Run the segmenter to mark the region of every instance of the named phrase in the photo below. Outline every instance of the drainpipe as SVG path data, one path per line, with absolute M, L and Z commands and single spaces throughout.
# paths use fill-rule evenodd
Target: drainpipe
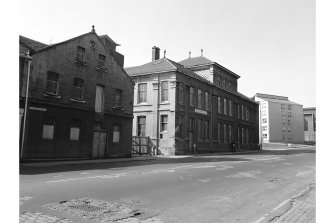
M 29 85 L 30 75 L 30 70 L 31 62 L 32 58 L 29 55 L 29 49 L 26 54 L 26 59 L 28 63 L 27 72 L 27 80 L 26 87 L 25 104 L 24 113 L 23 126 L 22 135 L 21 146 L 21 150 L 20 157 L 22 160 L 24 144 L 25 138 L 26 118 L 28 110 L 27 106 L 28 104 Z
M 214 133 L 213 128 L 214 128 L 213 123 L 213 101 L 214 103 L 213 97 L 214 95 L 213 94 L 214 90 L 212 89 L 214 88 L 212 85 L 211 90 L 211 95 L 212 99 L 211 102 L 212 100 L 211 105 L 211 143 L 210 152 L 214 151 L 213 150 L 213 131 Z
M 159 109 L 160 93 L 160 83 L 159 74 L 157 74 L 158 76 L 157 92 L 157 104 L 156 117 L 157 115 L 156 122 L 156 136 L 157 140 L 156 145 L 158 150 L 159 148 Z

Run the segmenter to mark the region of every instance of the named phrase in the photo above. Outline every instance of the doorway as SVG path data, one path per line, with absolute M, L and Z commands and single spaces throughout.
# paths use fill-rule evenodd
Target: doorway
M 107 132 L 101 131 L 94 131 L 93 134 L 93 141 L 92 158 L 95 159 L 101 159 L 105 158 L 106 154 L 105 155 L 106 150 L 107 140 Z

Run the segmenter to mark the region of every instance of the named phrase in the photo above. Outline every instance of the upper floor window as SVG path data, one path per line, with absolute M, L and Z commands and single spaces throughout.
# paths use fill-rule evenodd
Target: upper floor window
M 103 55 L 99 54 L 98 67 L 102 68 L 105 67 L 105 61 L 106 57 Z
M 237 115 L 239 119 L 240 117 L 240 104 L 237 104 Z
M 208 110 L 209 110 L 209 93 L 207 92 L 205 92 L 205 109 Z
M 218 112 L 220 115 L 221 111 L 221 106 L 222 108 L 221 102 L 221 98 L 219 95 L 218 100 Z
M 122 106 L 122 90 L 120 89 L 115 89 L 115 106 L 120 107 Z
M 232 90 L 232 82 L 230 81 L 228 81 L 228 89 L 231 90 Z
M 223 87 L 226 88 L 226 79 L 223 79 Z
M 220 86 L 221 86 L 221 77 L 219 75 L 217 78 L 217 85 Z
M 194 87 L 190 87 L 190 106 L 194 106 L 195 95 L 195 91 Z
M 58 95 L 59 93 L 59 74 L 58 74 L 54 72 L 50 72 L 49 70 L 47 77 L 47 81 L 46 92 L 50 94 Z
M 243 104 L 241 109 L 242 115 L 242 120 L 246 119 L 245 118 L 245 114 L 244 109 L 245 108 Z
M 233 112 L 232 114 L 233 108 L 232 102 L 230 99 L 229 101 L 229 116 L 233 116 Z
M 82 62 L 84 62 L 85 54 L 85 48 L 78 46 L 77 49 L 77 61 Z
M 168 101 L 168 81 L 162 81 L 161 84 L 161 102 L 165 102 Z
M 202 109 L 203 102 L 202 98 L 203 100 L 202 95 L 202 90 L 200 89 L 198 89 L 198 108 L 201 109 Z
M 288 108 L 288 110 L 291 110 L 291 105 L 289 103 Z
M 281 104 L 281 109 L 285 109 L 285 104 Z
M 265 123 L 267 123 L 267 118 L 262 118 L 262 122 Z
M 141 83 L 143 84 L 138 84 L 138 103 L 142 103 L 147 102 L 147 84 L 145 83 Z
M 291 117 L 291 112 L 288 112 L 288 117 Z
M 249 109 L 250 108 L 246 107 L 246 119 L 248 122 L 249 118 Z
M 227 105 L 227 100 L 228 99 L 224 98 L 224 114 L 227 115 L 228 106 Z
M 83 80 L 79 78 L 75 78 L 74 80 L 73 89 L 73 94 L 72 96 L 74 99 L 83 100 L 84 96 L 84 80 Z
M 184 90 L 183 87 L 183 83 L 179 83 L 178 86 L 179 86 L 178 91 L 178 96 L 180 105 L 181 104 L 183 104 L 184 95 L 183 94 Z

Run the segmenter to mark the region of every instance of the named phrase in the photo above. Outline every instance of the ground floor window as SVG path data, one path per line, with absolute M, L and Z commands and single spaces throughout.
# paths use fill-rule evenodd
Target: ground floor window
M 80 131 L 81 121 L 80 119 L 72 119 L 71 123 L 70 132 L 70 140 L 77 141 L 79 140 Z
M 205 135 L 204 139 L 208 141 L 209 139 L 209 129 L 210 131 L 209 121 L 205 120 L 207 121 L 204 121 L 204 125 Z
M 44 119 L 43 123 L 43 127 L 42 138 L 45 139 L 54 139 L 55 120 L 55 116 L 45 116 Z
M 224 126 L 224 132 L 223 130 L 224 134 L 223 132 L 224 136 L 224 143 L 228 143 L 227 129 L 227 125 L 225 123 Z
M 138 116 L 137 119 L 137 136 L 144 136 L 147 134 L 145 133 L 146 127 L 146 117 L 144 116 Z
M 232 125 L 229 125 L 229 138 L 228 136 L 229 140 L 229 143 L 233 142 L 232 141 Z
M 113 143 L 117 143 L 120 142 L 120 138 L 121 126 L 120 124 L 114 124 L 113 129 Z
M 168 116 L 166 115 L 161 115 L 161 132 L 167 131 L 168 129 Z

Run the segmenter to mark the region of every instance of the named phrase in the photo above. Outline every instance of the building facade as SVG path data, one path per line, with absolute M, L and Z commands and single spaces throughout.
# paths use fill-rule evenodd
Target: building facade
M 94 159 L 116 157 L 131 157 L 131 148 L 133 109 L 133 81 L 123 69 L 123 56 L 115 51 L 117 44 L 106 35 L 98 36 L 93 27 L 91 32 L 79 36 L 57 44 L 49 45 L 43 44 L 20 35 L 20 139 L 23 143 L 20 149 L 21 159 L 81 158 Z M 24 54 L 28 49 L 30 53 L 29 87 L 27 83 L 28 65 L 28 57 Z M 27 99 L 27 108 L 26 117 L 24 116 L 26 99 Z M 28 86 L 28 98 L 26 98 L 26 90 Z
M 152 47 L 152 61 L 140 66 L 126 68 L 127 73 L 135 80 L 134 99 L 133 135 L 140 136 L 149 136 L 156 144 L 162 154 L 184 154 L 196 152 L 209 152 L 232 151 L 232 142 L 239 142 L 239 150 L 257 149 L 258 143 L 258 104 L 245 96 L 237 92 L 237 80 L 239 76 L 214 63 L 208 67 L 208 59 L 202 56 L 188 59 L 177 63 L 165 57 L 159 58 L 160 51 L 158 47 Z M 222 83 L 217 81 L 219 76 L 221 81 L 226 78 L 232 81 L 232 88 L 228 83 L 226 88 Z
M 304 139 L 306 143 L 311 143 L 315 144 L 316 142 L 316 108 L 314 107 L 310 107 L 312 108 L 303 108 L 304 118 Z
M 303 109 L 302 105 L 296 103 L 288 100 L 288 97 L 257 93 L 253 98 L 256 101 L 260 104 L 259 115 L 260 119 L 259 124 L 260 122 L 260 136 L 263 143 L 304 143 L 303 122 Z

